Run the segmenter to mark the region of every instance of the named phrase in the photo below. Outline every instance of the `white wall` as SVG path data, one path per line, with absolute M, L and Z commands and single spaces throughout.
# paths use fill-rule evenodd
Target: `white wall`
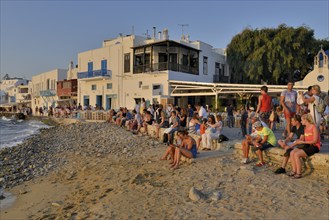
M 31 83 L 29 85 L 31 89 L 32 87 L 31 100 L 33 112 L 35 112 L 35 106 L 40 107 L 53 105 L 58 99 L 58 98 L 59 97 L 55 96 L 48 97 L 48 99 L 44 97 L 44 98 L 40 96 L 40 91 L 51 90 L 56 94 L 57 92 L 57 81 L 63 81 L 67 76 L 67 69 L 55 69 L 53 70 L 41 73 L 32 77 Z M 49 85 L 47 85 L 48 79 L 49 81 Z

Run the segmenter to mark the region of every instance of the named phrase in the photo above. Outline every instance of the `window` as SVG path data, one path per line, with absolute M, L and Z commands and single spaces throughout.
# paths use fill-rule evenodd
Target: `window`
M 112 89 L 112 83 L 107 83 L 107 89 Z
M 130 53 L 126 53 L 128 54 L 124 54 L 124 73 L 130 72 Z
M 219 75 L 220 73 L 220 63 L 217 63 L 216 61 L 215 66 L 215 75 Z
M 62 88 L 71 88 L 71 82 L 69 81 L 65 81 L 64 83 L 63 81 L 63 84 Z
M 141 88 L 143 83 L 141 82 L 143 81 L 139 81 L 139 88 Z
M 153 90 L 155 90 L 160 89 L 160 85 L 153 85 Z
M 203 73 L 204 75 L 208 75 L 208 57 L 205 57 L 204 55 L 203 60 Z
M 188 56 L 184 54 L 183 53 L 182 61 L 182 65 L 187 66 L 188 64 Z
M 324 80 L 324 76 L 323 75 L 319 75 L 317 78 L 318 81 L 321 82 Z
M 225 64 L 222 64 L 222 68 L 221 69 L 222 75 L 227 76 L 229 76 L 229 72 L 227 71 L 225 71 Z
M 46 88 L 46 90 L 49 90 L 50 88 L 50 79 L 47 79 Z
M 96 85 L 92 85 L 91 88 L 91 90 L 96 90 Z

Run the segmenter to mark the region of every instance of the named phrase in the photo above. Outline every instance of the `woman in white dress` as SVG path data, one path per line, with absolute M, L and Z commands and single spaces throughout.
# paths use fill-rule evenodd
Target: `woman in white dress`
M 214 139 L 218 139 L 222 129 L 223 125 L 220 114 L 219 116 L 218 114 L 217 117 L 218 121 L 216 122 L 215 118 L 213 115 L 209 115 L 208 118 L 207 126 L 208 126 L 205 134 L 202 135 L 202 145 L 204 150 L 210 150 L 212 145 L 212 140 Z

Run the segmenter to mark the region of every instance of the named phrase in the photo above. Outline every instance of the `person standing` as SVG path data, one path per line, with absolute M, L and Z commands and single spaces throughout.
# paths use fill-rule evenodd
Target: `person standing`
M 189 124 L 194 115 L 194 111 L 191 105 L 192 104 L 188 104 L 187 115 L 187 127 L 189 127 Z
M 245 137 L 245 136 L 247 133 L 247 127 L 248 117 L 248 113 L 245 108 L 246 107 L 241 107 L 241 128 L 243 137 Z
M 226 109 L 228 118 L 228 126 L 229 128 L 234 127 L 234 118 L 233 111 L 233 107 L 230 103 Z
M 293 91 L 294 82 L 290 81 L 289 81 L 287 85 L 287 89 L 282 92 L 280 98 L 280 104 L 282 105 L 285 118 L 286 122 L 286 128 L 283 134 L 284 137 L 291 133 L 291 118 L 296 114 L 297 104 L 297 93 L 294 89 Z
M 248 134 L 250 135 L 252 132 L 252 121 L 251 119 L 255 117 L 255 114 L 254 107 L 250 107 L 249 109 L 248 116 Z
M 318 105 L 321 91 L 320 86 L 316 85 L 313 85 L 311 91 L 312 96 L 308 98 L 305 97 L 303 93 L 300 93 L 302 99 L 304 103 L 308 104 L 308 109 L 312 117 L 314 122 L 319 129 L 321 122 L 321 114 L 316 110 L 315 106 Z
M 200 104 L 202 103 L 198 103 L 196 106 L 196 108 L 198 112 L 199 120 L 201 120 L 205 118 L 206 120 L 208 116 L 206 109 Z
M 259 114 L 260 119 L 264 122 L 269 126 L 269 118 L 271 113 L 272 105 L 272 98 L 267 94 L 268 90 L 268 87 L 266 86 L 262 86 L 260 92 L 261 94 L 258 99 L 258 103 L 256 111 L 256 113 L 260 113 Z

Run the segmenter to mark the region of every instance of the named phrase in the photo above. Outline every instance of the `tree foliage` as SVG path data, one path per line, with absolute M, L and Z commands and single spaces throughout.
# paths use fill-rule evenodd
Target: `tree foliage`
M 260 83 L 263 81 L 269 84 L 284 84 L 289 80 L 301 80 L 313 67 L 313 58 L 320 49 L 320 43 L 325 48 L 329 48 L 329 40 L 316 40 L 314 37 L 314 30 L 304 26 L 296 28 L 286 26 L 284 23 L 275 28 L 256 29 L 254 30 L 248 28 L 244 30 L 239 34 L 234 36 L 227 48 L 227 56 L 230 67 L 231 78 L 231 82 L 238 83 Z

